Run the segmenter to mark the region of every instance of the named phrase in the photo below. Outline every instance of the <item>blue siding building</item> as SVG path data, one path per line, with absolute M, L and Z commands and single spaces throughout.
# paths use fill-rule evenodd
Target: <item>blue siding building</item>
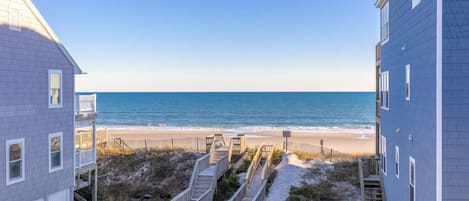
M 469 139 L 469 0 L 378 0 L 376 5 L 381 11 L 381 30 L 379 76 L 379 90 L 380 118 L 378 123 L 379 139 L 380 170 L 383 180 L 386 199 L 392 201 L 418 200 L 427 201 L 435 200 L 454 201 L 469 200 Z

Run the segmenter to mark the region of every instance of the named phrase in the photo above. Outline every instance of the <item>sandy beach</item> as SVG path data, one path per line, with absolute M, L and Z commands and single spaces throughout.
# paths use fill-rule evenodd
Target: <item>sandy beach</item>
M 116 130 L 108 129 L 107 132 L 108 137 L 121 137 L 130 147 L 140 148 L 145 146 L 145 142 L 149 147 L 156 146 L 171 145 L 189 147 L 202 150 L 205 142 L 205 137 L 216 133 L 224 133 L 226 141 L 231 136 L 236 135 L 236 133 L 219 131 L 187 130 Z M 375 137 L 374 133 L 331 133 L 309 132 L 292 132 L 292 137 L 288 139 L 293 145 L 292 149 L 308 149 L 308 147 L 317 148 L 320 144 L 320 140 L 324 139 L 324 146 L 343 153 L 354 154 L 363 154 L 374 153 L 375 145 Z M 282 147 L 284 140 L 281 131 L 272 131 L 268 132 L 246 132 L 248 146 L 253 147 L 262 143 L 269 144 L 273 144 Z M 99 136 L 105 136 L 105 131 L 100 129 L 98 132 Z

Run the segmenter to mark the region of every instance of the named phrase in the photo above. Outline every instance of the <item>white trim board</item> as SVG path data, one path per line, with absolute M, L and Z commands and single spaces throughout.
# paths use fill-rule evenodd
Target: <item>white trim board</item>
M 75 75 L 76 74 L 82 74 L 84 73 L 63 45 L 57 36 L 53 31 L 46 21 L 42 16 L 31 0 L 22 0 L 32 13 L 34 17 L 38 20 L 41 25 L 46 31 L 51 38 L 56 44 L 59 49 L 69 62 L 74 68 Z
M 443 0 L 437 0 L 437 4 L 436 9 L 437 9 L 436 36 L 436 197 L 436 201 L 442 201 L 442 64 L 442 40 L 443 18 Z

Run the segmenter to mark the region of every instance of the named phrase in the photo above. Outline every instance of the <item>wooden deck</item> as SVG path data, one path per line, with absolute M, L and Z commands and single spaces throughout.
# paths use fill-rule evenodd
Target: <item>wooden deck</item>
M 75 114 L 75 120 L 78 121 L 93 120 L 97 118 L 97 113 L 89 112 L 91 113 L 81 113 Z

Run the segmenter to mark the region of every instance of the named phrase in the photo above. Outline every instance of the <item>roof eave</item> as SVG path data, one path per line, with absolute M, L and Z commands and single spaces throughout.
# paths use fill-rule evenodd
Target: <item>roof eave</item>
M 377 0 L 375 4 L 375 7 L 378 8 L 382 8 L 387 1 L 388 0 Z
M 42 16 L 31 0 L 24 0 L 24 1 L 29 8 L 33 13 L 34 16 L 38 19 L 40 23 L 47 32 L 49 35 L 55 42 L 58 47 L 69 62 L 74 68 L 74 73 L 77 74 L 85 74 L 78 65 L 60 41 L 56 35 L 46 21 Z

